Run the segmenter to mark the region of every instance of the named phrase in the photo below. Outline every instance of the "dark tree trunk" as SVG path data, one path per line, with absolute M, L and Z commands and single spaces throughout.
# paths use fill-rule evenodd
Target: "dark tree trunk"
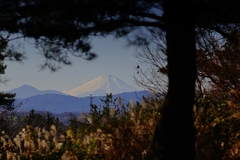
M 195 42 L 194 23 L 194 1 L 190 0 L 185 1 L 173 0 L 164 0 L 164 13 L 166 28 L 167 51 L 169 70 L 168 74 L 169 80 L 169 85 L 167 97 L 165 105 L 161 113 L 161 118 L 155 133 L 155 149 L 158 156 L 165 160 L 176 160 L 180 159 L 187 160 L 194 160 L 195 144 L 195 132 L 193 118 L 193 109 L 195 88 L 196 70 Z

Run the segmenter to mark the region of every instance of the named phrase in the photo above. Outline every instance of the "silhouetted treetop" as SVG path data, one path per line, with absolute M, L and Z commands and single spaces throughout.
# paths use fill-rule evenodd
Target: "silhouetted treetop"
M 91 41 L 94 36 L 105 36 L 111 34 L 117 37 L 125 36 L 134 30 L 140 27 L 144 27 L 149 30 L 154 27 L 163 27 L 162 12 L 160 1 L 132 0 L 125 0 L 121 1 L 115 0 L 87 0 L 72 0 L 64 1 L 52 0 L 48 1 L 44 0 L 35 0 L 31 1 L 27 0 L 11 0 L 9 1 L 2 1 L 0 7 L 1 11 L 0 16 L 0 25 L 1 31 L 7 32 L 13 34 L 18 34 L 17 38 L 31 38 L 35 40 L 35 46 L 39 49 L 46 59 L 45 66 L 49 67 L 53 70 L 57 69 L 56 65 L 51 66 L 51 62 L 54 61 L 65 64 L 71 64 L 71 62 L 68 58 L 68 54 L 70 53 L 75 56 L 90 60 L 94 59 L 97 55 L 91 51 Z M 139 34 L 132 37 L 130 43 L 137 44 L 145 40 L 145 36 L 143 34 Z
M 14 33 L 21 33 L 26 37 L 31 37 L 37 39 L 45 37 L 52 41 L 58 40 L 63 42 L 66 47 L 72 43 L 77 42 L 76 49 L 82 49 L 83 53 L 89 51 L 89 46 L 85 42 L 87 37 L 99 35 L 103 36 L 114 31 L 116 36 L 120 36 L 125 35 L 133 30 L 135 26 L 159 27 L 161 18 L 160 14 L 152 11 L 154 10 L 159 9 L 159 4 L 155 4 L 154 1 L 148 1 L 126 0 L 122 1 L 112 0 L 101 1 L 91 0 L 86 1 L 84 0 L 77 0 L 61 1 L 53 0 L 49 1 L 41 0 L 29 1 L 23 0 L 19 0 L 16 6 L 16 1 L 10 6 L 5 6 L 8 8 L 12 8 L 12 13 L 0 23 L 5 23 L 2 29 Z
M 139 27 L 143 27 L 150 31 L 154 28 L 159 28 L 165 31 L 165 16 L 163 13 L 163 0 L 104 0 L 70 0 L 66 1 L 50 0 L 7 0 L 0 3 L 0 25 L 1 31 L 13 34 L 18 34 L 17 38 L 31 38 L 35 39 L 35 45 L 43 54 L 48 60 L 45 65 L 49 65 L 48 61 L 57 61 L 64 64 L 71 64 L 67 53 L 90 60 L 95 58 L 96 54 L 91 51 L 91 41 L 94 36 L 106 36 L 111 34 L 117 37 L 125 36 Z M 239 2 L 235 0 L 225 1 L 227 0 L 196 0 L 195 8 L 196 18 L 196 27 L 203 28 L 207 28 L 215 31 L 225 36 L 228 36 L 228 30 L 224 27 L 230 23 L 238 23 L 240 14 L 238 11 Z M 146 41 L 146 36 L 143 34 L 137 34 L 131 37 L 130 44 L 138 44 Z M 178 1 L 174 6 L 178 7 Z

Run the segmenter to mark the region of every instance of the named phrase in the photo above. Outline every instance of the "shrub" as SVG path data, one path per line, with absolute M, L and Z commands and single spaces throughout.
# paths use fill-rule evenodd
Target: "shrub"
M 233 92 L 232 91 L 227 94 L 222 101 L 218 101 L 214 99 L 209 95 L 200 96 L 196 98 L 195 115 L 195 124 L 197 133 L 196 134 L 196 159 L 202 160 L 203 159 L 208 160 L 212 160 L 217 159 L 215 160 L 226 159 L 240 159 L 240 127 L 240 106 L 236 104 L 232 101 L 232 96 Z

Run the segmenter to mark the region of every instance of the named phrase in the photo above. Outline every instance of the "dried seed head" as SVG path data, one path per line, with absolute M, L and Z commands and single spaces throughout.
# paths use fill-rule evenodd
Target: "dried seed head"
M 114 117 L 115 113 L 115 108 L 114 107 L 110 107 L 110 116 L 113 117 Z
M 122 101 L 122 98 L 119 96 L 117 100 L 118 100 L 119 105 L 123 108 L 124 108 L 124 105 Z
M 91 115 L 89 115 L 87 119 L 90 124 L 93 124 L 93 120 Z

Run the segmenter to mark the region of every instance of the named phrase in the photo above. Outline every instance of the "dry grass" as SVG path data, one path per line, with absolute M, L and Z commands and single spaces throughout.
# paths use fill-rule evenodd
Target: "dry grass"
M 73 118 L 69 127 L 63 132 L 56 124 L 49 127 L 41 127 L 28 125 L 21 130 L 16 136 L 12 137 L 3 132 L 0 138 L 0 159 L 9 160 L 54 160 L 58 159 L 67 160 L 77 160 L 81 159 L 86 160 L 133 160 L 145 160 L 154 159 L 154 154 L 152 149 L 153 145 L 153 137 L 156 124 L 160 117 L 159 110 L 163 104 L 163 101 L 158 99 L 146 99 L 140 103 L 130 103 L 126 106 L 122 103 L 120 98 L 112 101 L 111 96 L 103 100 L 106 105 L 98 107 L 93 105 L 90 115 L 82 114 L 76 119 Z M 215 101 L 209 97 L 201 97 L 196 100 L 196 104 L 194 108 L 196 132 L 196 160 L 225 160 L 223 159 L 231 160 L 240 159 L 240 106 L 232 101 L 228 97 L 220 102 Z
M 65 134 L 59 134 L 55 125 L 53 125 L 47 130 L 43 128 L 27 126 L 13 138 L 11 138 L 3 132 L 0 143 L 0 159 L 13 160 L 31 160 L 42 159 L 46 160 L 55 159 L 69 160 L 86 159 L 102 159 L 106 160 L 119 159 L 153 159 L 152 142 L 155 127 L 160 115 L 158 111 L 160 106 L 156 100 L 149 99 L 141 103 L 136 104 L 131 103 L 126 107 L 122 104 L 121 99 L 118 99 L 118 104 L 114 106 L 108 106 L 111 104 L 106 104 L 101 110 L 95 106 L 95 110 L 92 111 L 90 115 L 82 115 L 79 117 L 79 121 L 72 121 Z

